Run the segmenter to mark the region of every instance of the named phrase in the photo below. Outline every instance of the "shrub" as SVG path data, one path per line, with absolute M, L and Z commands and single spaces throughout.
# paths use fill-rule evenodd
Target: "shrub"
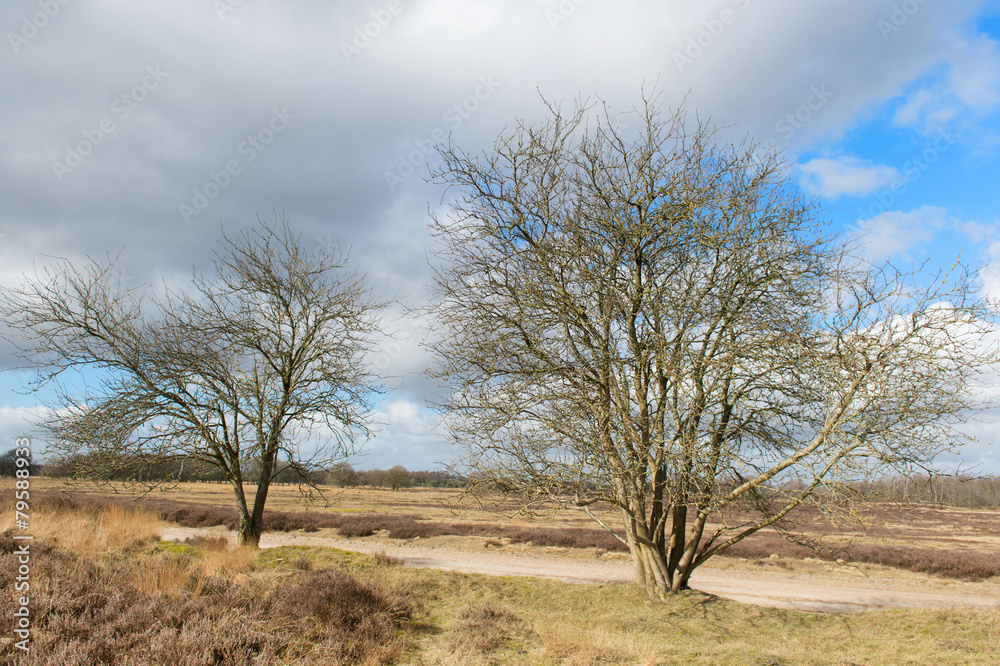
M 459 613 L 459 624 L 451 630 L 447 643 L 451 652 L 458 654 L 489 654 L 506 646 L 513 640 L 526 638 L 533 634 L 529 626 L 514 613 L 491 602 L 487 602 L 468 606 Z
M 291 565 L 294 568 L 303 571 L 311 571 L 314 565 L 312 560 L 304 555 L 299 557 L 292 560 Z
M 323 570 L 304 573 L 297 585 L 278 588 L 272 614 L 276 618 L 288 618 L 296 628 L 300 637 L 314 645 L 306 663 L 325 664 L 356 664 L 375 661 L 386 663 L 401 657 L 404 644 L 397 631 L 399 627 L 405 626 L 422 605 L 408 589 L 400 585 L 391 585 L 380 580 L 365 581 L 342 571 Z
M 34 493 L 31 504 L 31 527 L 33 536 L 74 552 L 95 554 L 100 553 L 121 553 L 135 550 L 158 539 L 162 524 L 154 512 L 131 506 L 104 502 L 79 502 L 63 497 Z M 5 530 L 13 526 L 15 516 L 12 510 L 0 523 L 0 530 Z
M 763 559 L 775 554 L 781 557 L 797 558 L 813 557 L 819 555 L 812 549 L 807 546 L 787 540 L 779 534 L 768 532 L 759 532 L 735 544 L 720 552 L 724 556 L 752 559 Z
M 854 561 L 896 567 L 918 572 L 934 574 L 972 581 L 977 581 L 1000 575 L 1000 559 L 995 552 L 985 552 L 969 550 L 902 547 L 879 544 L 856 544 L 847 550 L 848 557 Z
M 32 542 L 33 578 L 40 583 L 32 588 L 32 658 L 34 662 L 77 666 L 107 664 L 241 664 L 304 663 L 325 664 L 388 663 L 400 656 L 405 646 L 405 630 L 420 605 L 407 588 L 374 580 L 363 580 L 342 571 L 293 572 L 291 577 L 243 577 L 241 582 L 229 576 L 205 577 L 194 558 L 167 553 L 135 558 L 94 559 L 66 552 L 38 539 Z M 0 584 L 10 590 L 17 567 L 12 537 L 0 537 Z M 0 663 L 17 663 L 22 653 L 9 641 L 0 642 Z M 13 595 L 1 595 L 0 615 L 14 617 Z
M 77 539 L 56 540 L 36 535 L 30 545 L 32 560 L 32 663 L 57 663 L 69 666 L 107 664 L 256 664 L 289 663 L 322 664 L 389 663 L 402 655 L 410 618 L 422 607 L 406 587 L 377 579 L 363 580 L 342 571 L 303 571 L 312 567 L 294 566 L 284 577 L 255 574 L 256 551 L 244 548 L 228 549 L 224 538 L 196 537 L 187 542 L 201 551 L 112 554 L 111 558 L 93 552 Z M 50 503 L 45 510 L 80 523 L 79 532 L 98 531 L 101 521 L 112 515 L 111 525 L 146 524 L 129 517 L 129 510 L 102 504 L 59 501 Z M 0 585 L 11 591 L 18 566 L 12 529 L 0 534 Z M 0 663 L 21 663 L 22 654 L 11 640 L 0 642 Z M 0 615 L 13 618 L 15 595 L 0 595 Z M 36 503 L 32 510 L 39 516 L 41 503 Z

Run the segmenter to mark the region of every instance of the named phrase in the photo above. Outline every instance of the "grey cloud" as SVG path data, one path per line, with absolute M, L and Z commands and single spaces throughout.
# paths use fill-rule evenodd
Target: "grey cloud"
M 681 2 L 568 3 L 546 0 L 494 3 L 447 0 L 399 0 L 402 8 L 349 60 L 344 51 L 389 2 L 234 2 L 221 15 L 211 2 L 130 3 L 70 1 L 15 54 L 7 38 L 0 46 L 0 148 L 0 278 L 5 286 L 48 254 L 77 259 L 125 249 L 123 264 L 137 282 L 182 282 L 195 266 L 207 271 L 221 222 L 234 231 L 283 208 L 308 242 L 342 241 L 382 294 L 402 293 L 410 305 L 421 303 L 428 274 L 427 205 L 437 206 L 442 192 L 423 181 L 426 167 L 416 158 L 415 173 L 391 190 L 385 177 L 437 130 L 450 131 L 469 150 L 480 150 L 517 117 L 537 118 L 545 112 L 537 91 L 556 100 L 600 93 L 620 112 L 637 103 L 639 86 L 658 87 L 675 104 L 688 94 L 691 108 L 743 133 L 799 147 L 845 132 L 860 114 L 898 93 L 901 87 L 939 60 L 982 2 L 929 3 L 887 42 L 876 23 L 891 11 L 892 1 L 851 0 L 837 3 Z M 726 8 L 737 15 L 690 66 L 678 73 L 674 57 Z M 775 130 L 780 118 L 807 102 L 812 86 L 826 85 L 833 94 L 790 139 Z M 433 389 L 416 371 L 424 356 L 412 354 L 413 363 L 400 361 L 403 391 L 422 401 Z M 241 147 L 268 127 L 276 108 L 296 116 L 252 158 Z M 38 11 L 37 2 L 16 0 L 0 16 L 0 33 L 19 33 L 23 20 Z M 113 126 L 70 173 L 58 174 L 53 165 L 96 134 L 105 120 Z M 446 114 L 475 95 L 483 76 L 501 84 L 456 123 Z M 179 210 L 214 181 L 219 191 L 188 224 Z M 148 67 L 166 74 L 152 87 Z M 240 171 L 219 176 L 234 161 Z

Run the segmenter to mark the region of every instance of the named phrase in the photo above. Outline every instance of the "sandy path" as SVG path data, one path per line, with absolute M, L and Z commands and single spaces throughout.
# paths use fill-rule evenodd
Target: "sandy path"
M 888 608 L 922 607 L 941 608 L 960 606 L 1000 608 L 1000 582 L 966 583 L 883 570 L 878 575 L 866 576 L 859 568 L 843 567 L 832 572 L 818 571 L 799 572 L 732 564 L 733 560 L 724 560 L 729 563 L 723 567 L 706 565 L 696 571 L 690 583 L 694 589 L 745 603 L 805 611 L 846 612 Z M 371 538 L 345 538 L 287 533 L 264 533 L 260 544 L 262 548 L 282 546 L 320 546 L 371 554 L 380 550 L 404 560 L 405 566 L 504 576 L 532 576 L 577 583 L 612 583 L 633 581 L 633 570 L 630 561 L 564 557 L 554 554 L 536 554 L 495 549 L 477 551 L 444 547 L 427 547 L 414 542 L 388 542 Z M 235 543 L 235 534 L 216 528 L 187 528 L 171 525 L 162 532 L 165 540 L 181 540 L 194 535 L 225 535 Z

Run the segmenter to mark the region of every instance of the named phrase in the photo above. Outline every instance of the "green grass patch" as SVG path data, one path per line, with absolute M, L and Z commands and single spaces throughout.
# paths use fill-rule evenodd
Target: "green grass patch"
M 159 552 L 190 556 L 196 558 L 201 556 L 201 549 L 191 545 L 175 541 L 160 541 L 155 548 Z

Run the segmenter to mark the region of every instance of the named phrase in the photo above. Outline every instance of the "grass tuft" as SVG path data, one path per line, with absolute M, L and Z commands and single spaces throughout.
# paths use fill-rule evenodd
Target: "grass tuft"
M 57 497 L 41 496 L 32 503 L 31 514 L 31 533 L 37 539 L 46 541 L 57 547 L 83 554 L 120 553 L 134 551 L 157 541 L 164 525 L 157 515 L 151 511 L 118 504 L 89 502 L 83 503 Z M 14 527 L 14 514 L 11 512 L 0 521 L 0 532 Z
M 510 610 L 488 601 L 478 604 L 467 606 L 459 612 L 457 624 L 450 630 L 447 642 L 448 650 L 454 655 L 488 655 L 508 646 L 513 640 L 522 640 L 531 636 L 533 632 L 528 624 Z
M 389 554 L 384 548 L 372 554 L 375 560 L 380 566 L 401 566 L 405 563 L 403 559 Z

